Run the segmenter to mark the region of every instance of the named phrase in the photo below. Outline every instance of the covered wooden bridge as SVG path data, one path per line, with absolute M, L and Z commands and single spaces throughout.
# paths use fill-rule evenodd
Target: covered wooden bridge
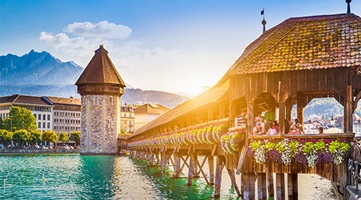
M 244 52 L 217 84 L 199 96 L 180 105 L 139 129 L 126 142 L 133 155 L 138 158 L 148 160 L 151 164 L 160 163 L 163 173 L 168 163 L 174 167 L 174 177 L 178 177 L 184 167 L 188 168 L 188 184 L 192 184 L 192 178 L 197 177 L 204 178 L 207 183 L 215 186 L 214 197 L 219 196 L 223 168 L 227 170 L 237 193 L 245 199 L 264 199 L 275 196 L 279 199 L 285 199 L 286 190 L 288 190 L 288 199 L 298 199 L 298 173 L 313 173 L 321 175 L 334 183 L 341 195 L 346 199 L 345 186 L 350 184 L 347 169 L 347 160 L 354 135 L 352 129 L 352 115 L 361 96 L 361 18 L 353 14 L 330 15 L 290 18 L 264 33 L 247 47 Z M 333 97 L 344 106 L 344 134 L 289 135 L 286 128 L 291 120 L 291 112 L 293 105 L 297 105 L 297 116 L 303 123 L 303 109 L 312 98 Z M 256 113 L 274 109 L 279 123 L 279 133 L 275 135 L 252 135 Z M 241 174 L 242 183 L 236 183 L 235 174 Z M 288 187 L 285 188 L 284 175 L 288 173 Z M 238 118 L 243 112 L 247 118 Z M 202 170 L 207 163 L 209 171 Z

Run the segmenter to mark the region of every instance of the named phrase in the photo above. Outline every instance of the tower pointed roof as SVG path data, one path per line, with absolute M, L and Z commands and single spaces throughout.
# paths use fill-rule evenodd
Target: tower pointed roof
M 120 86 L 122 88 L 126 87 L 126 86 L 108 55 L 108 51 L 102 46 L 104 45 L 100 45 L 99 49 L 95 50 L 95 54 L 75 84 L 79 86 L 81 85 L 90 84 L 96 84 L 100 85 L 105 84 L 112 84 Z

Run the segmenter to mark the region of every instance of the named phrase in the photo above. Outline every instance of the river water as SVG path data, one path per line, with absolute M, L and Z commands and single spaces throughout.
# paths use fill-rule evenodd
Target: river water
M 0 156 L 0 199 L 133 199 L 137 200 L 156 199 L 211 199 L 213 192 L 213 187 L 207 185 L 203 179 L 193 179 L 193 186 L 187 187 L 187 178 L 171 179 L 172 170 L 167 170 L 165 175 L 161 174 L 159 167 L 148 167 L 146 163 L 132 159 L 128 157 L 110 156 L 90 156 L 68 155 L 61 155 L 30 155 Z M 337 199 L 332 191 L 330 182 L 315 175 L 299 175 L 300 193 L 299 199 Z M 233 188 L 231 188 L 227 173 L 224 171 L 221 192 L 221 199 L 238 199 Z M 239 183 L 241 177 L 237 176 L 237 183 Z

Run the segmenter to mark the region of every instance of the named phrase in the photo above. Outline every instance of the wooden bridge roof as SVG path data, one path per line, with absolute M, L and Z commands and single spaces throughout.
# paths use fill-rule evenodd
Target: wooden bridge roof
M 361 66 L 361 18 L 353 14 L 338 14 L 336 15 L 328 15 L 292 18 L 288 19 L 267 31 L 248 46 L 240 57 L 230 69 L 231 74 L 246 74 L 268 72 L 289 71 L 311 69 L 321 69 L 341 67 Z
M 229 92 L 230 81 L 229 80 L 225 80 L 220 82 L 214 86 L 203 93 L 194 98 L 183 103 L 179 105 L 173 109 L 165 113 L 159 117 L 147 124 L 143 126 L 136 130 L 134 134 L 131 136 L 134 136 L 161 125 L 171 121 L 180 117 L 205 105 L 213 103 L 218 101 L 219 100 Z

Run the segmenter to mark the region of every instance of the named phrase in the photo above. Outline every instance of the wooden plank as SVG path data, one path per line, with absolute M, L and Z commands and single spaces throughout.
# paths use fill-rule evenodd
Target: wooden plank
M 237 167 L 236 174 L 239 175 L 241 171 L 242 167 L 242 165 L 243 165 L 247 150 L 246 146 L 244 146 L 246 145 L 242 146 L 241 153 L 239 159 L 239 161 Z

